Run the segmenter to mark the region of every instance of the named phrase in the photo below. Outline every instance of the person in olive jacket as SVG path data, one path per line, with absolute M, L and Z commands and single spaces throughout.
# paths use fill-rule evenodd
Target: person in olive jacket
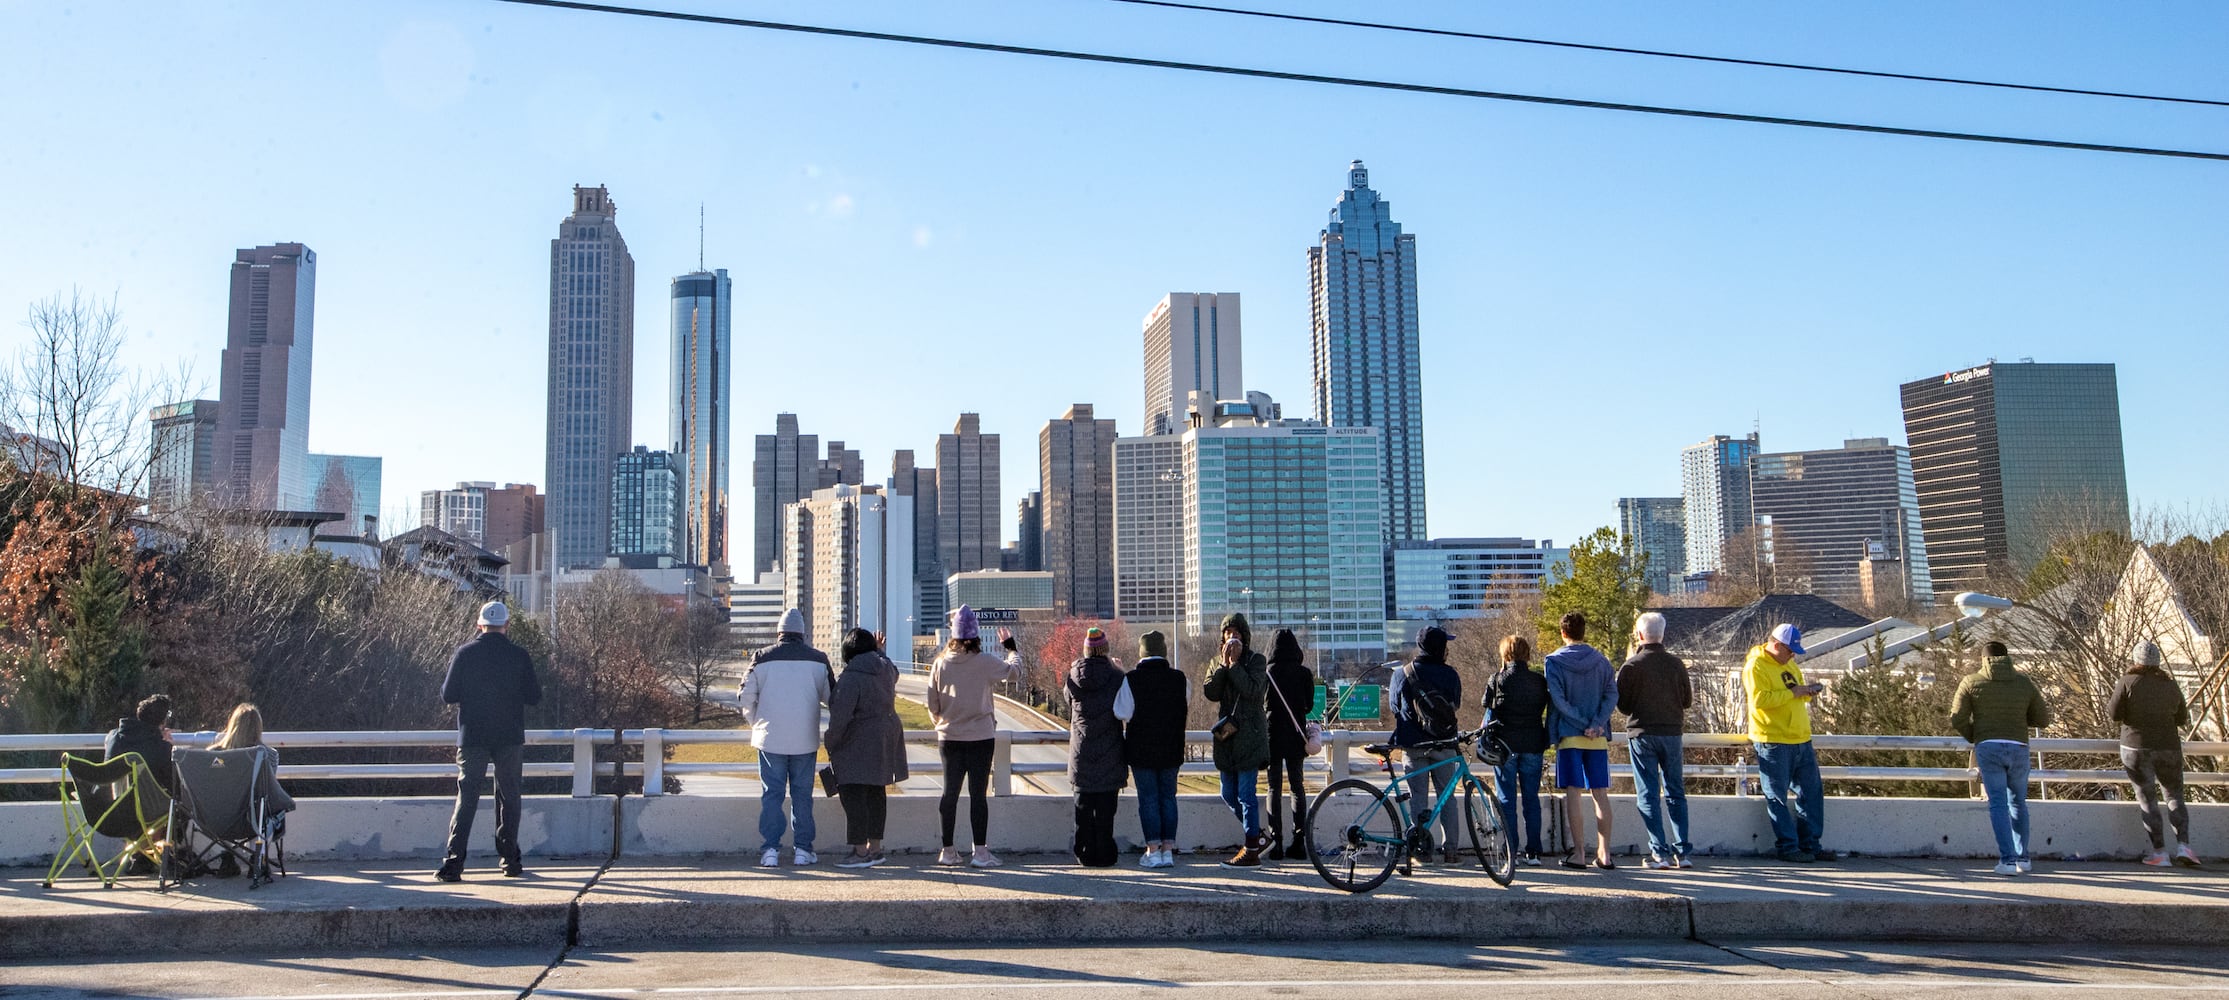
M 1518 805 L 1521 792 L 1525 838 L 1521 862 L 1539 867 L 1542 850 L 1540 791 L 1545 752 L 1549 744 L 1545 719 L 1550 700 L 1544 676 L 1528 666 L 1533 644 L 1523 636 L 1509 635 L 1500 642 L 1499 651 L 1504 667 L 1488 683 L 1482 704 L 1486 711 L 1489 734 L 1501 740 L 1510 751 L 1496 772 L 1496 785 L 1504 822 L 1514 831 L 1518 826 Z
M 1305 858 L 1303 831 L 1307 811 L 1306 794 L 1303 782 L 1304 763 L 1307 756 L 1305 726 L 1315 701 L 1316 675 L 1305 663 L 1300 643 L 1292 629 L 1280 629 L 1275 633 L 1268 661 L 1271 690 L 1266 706 L 1270 734 L 1269 795 L 1270 810 L 1268 859 Z M 1290 829 L 1290 848 L 1285 847 L 1283 812 L 1283 787 L 1288 778 L 1291 786 L 1292 823 Z
M 1145 848 L 1141 868 L 1173 867 L 1178 825 L 1176 784 L 1186 751 L 1187 720 L 1191 688 L 1189 679 L 1168 660 L 1165 634 L 1149 630 L 1139 639 L 1139 660 L 1121 683 L 1129 698 L 1116 697 L 1117 715 L 1126 723 L 1123 733 L 1124 756 L 1136 780 L 1139 819 Z
M 1258 771 L 1269 762 L 1270 751 L 1266 712 L 1269 679 L 1266 658 L 1251 649 L 1250 627 L 1242 614 L 1233 613 L 1223 620 L 1223 650 L 1204 686 L 1205 697 L 1221 705 L 1214 738 L 1213 759 L 1221 779 L 1222 798 L 1242 824 L 1245 840 L 1240 850 L 1223 864 L 1234 867 L 1258 867 L 1264 846 L 1257 794 Z
M 2189 845 L 2188 812 L 2183 796 L 2183 756 L 2180 729 L 2191 722 L 2187 702 L 2173 678 L 2163 669 L 2164 653 L 2154 641 L 2138 642 L 2130 657 L 2131 663 L 2109 698 L 2109 717 L 2122 724 L 2120 756 L 2133 787 L 2151 849 L 2142 862 L 2156 868 L 2175 863 L 2197 868 L 2201 861 Z M 2160 792 L 2165 795 L 2165 825 L 2171 827 L 2175 838 L 2173 848 L 2164 840 Z
M 827 726 L 823 738 L 838 797 L 846 816 L 848 855 L 837 863 L 839 868 L 865 868 L 880 864 L 886 859 L 882 849 L 887 817 L 887 786 L 909 779 L 902 722 L 894 708 L 899 670 L 883 653 L 881 637 L 857 627 L 846 634 L 840 651 L 845 665 L 830 694 Z
M 1985 646 L 1986 667 L 1964 677 L 1954 696 L 1951 721 L 1955 730 L 1974 745 L 1973 757 L 1981 778 L 2000 859 L 1994 873 L 2008 876 L 2026 873 L 2033 868 L 2029 852 L 2029 812 L 2025 797 L 2031 766 L 2028 743 L 2030 730 L 2048 726 L 2053 716 L 2034 681 L 2016 669 L 2004 643 L 1992 641 Z
M 1075 792 L 1075 833 L 1071 845 L 1078 863 L 1091 867 L 1111 867 L 1120 857 L 1114 831 L 1119 792 L 1127 783 L 1122 727 L 1113 709 L 1123 683 L 1123 673 L 1108 656 L 1108 638 L 1102 629 L 1093 626 L 1085 632 L 1085 656 L 1073 663 L 1063 686 L 1071 708 L 1070 731 L 1071 755 L 1069 775 Z
M 472 826 L 493 765 L 495 793 L 495 845 L 506 877 L 523 876 L 518 835 L 521 804 L 525 708 L 540 702 L 542 691 L 530 654 L 506 637 L 509 609 L 500 601 L 484 603 L 478 616 L 479 636 L 456 650 L 441 690 L 444 703 L 458 705 L 458 792 L 443 861 L 436 874 L 442 882 L 460 881 Z

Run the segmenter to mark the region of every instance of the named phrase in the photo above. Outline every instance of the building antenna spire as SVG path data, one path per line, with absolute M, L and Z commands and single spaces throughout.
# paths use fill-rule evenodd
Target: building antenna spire
M 699 267 L 700 273 L 704 268 L 704 206 L 700 200 L 700 254 Z

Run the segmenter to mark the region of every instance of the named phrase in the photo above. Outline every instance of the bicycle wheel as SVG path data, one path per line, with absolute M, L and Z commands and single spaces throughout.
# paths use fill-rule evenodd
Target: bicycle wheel
M 1503 823 L 1498 804 L 1483 784 L 1474 777 L 1465 775 L 1463 791 L 1463 809 L 1469 832 L 1472 851 L 1484 869 L 1496 883 L 1506 886 L 1512 883 L 1515 870 L 1515 843 L 1513 830 Z
M 1363 780 L 1349 778 L 1332 783 L 1316 796 L 1310 807 L 1306 827 L 1306 848 L 1317 871 L 1333 887 L 1353 893 L 1367 892 L 1381 885 L 1404 855 L 1405 823 L 1395 804 L 1383 790 Z

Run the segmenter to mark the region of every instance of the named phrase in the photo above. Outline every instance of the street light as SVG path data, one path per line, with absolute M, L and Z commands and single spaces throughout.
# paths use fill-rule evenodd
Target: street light
M 2016 608 L 2032 612 L 2047 619 L 2063 630 L 2079 651 L 2099 664 L 2108 663 L 2107 659 L 2099 655 L 2084 638 L 2082 632 L 2057 614 L 2035 605 L 2003 597 L 1973 592 L 1962 592 L 1954 596 L 1953 603 L 1964 617 L 1977 620 L 1989 612 Z
M 1255 612 L 1252 596 L 1253 598 L 1254 588 L 1246 587 L 1241 590 L 1241 595 L 1245 598 L 1247 606 L 1247 613 L 1250 627 L 1253 623 Z

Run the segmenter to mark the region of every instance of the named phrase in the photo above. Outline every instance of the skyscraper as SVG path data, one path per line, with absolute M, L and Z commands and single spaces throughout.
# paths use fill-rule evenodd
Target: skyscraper
M 908 499 L 913 518 L 914 568 L 917 586 L 915 634 L 932 634 L 943 621 L 944 612 L 945 577 L 937 554 L 937 469 L 916 467 L 914 451 L 907 449 L 894 452 L 890 489 L 891 495 Z
M 1839 599 L 1857 599 L 1863 595 L 1862 566 L 1872 561 L 1882 570 L 1893 561 L 1903 578 L 1894 588 L 1876 580 L 1875 591 L 1901 593 L 1922 604 L 1932 601 L 1933 591 L 1909 453 L 1884 438 L 1847 439 L 1841 449 L 1759 454 L 1752 483 L 1754 514 L 1770 520 L 1777 587 Z M 1799 577 L 1809 581 L 1808 588 L 1793 585 Z
M 1074 403 L 1061 418 L 1048 422 L 1040 432 L 1041 523 L 1043 544 L 1042 568 L 1053 574 L 1055 588 L 1053 608 L 1061 614 L 1109 618 L 1115 614 L 1114 550 L 1114 443 L 1118 436 L 1115 420 L 1096 418 L 1092 404 Z
M 1046 550 L 1045 495 L 1042 490 L 1032 490 L 1017 505 L 1017 541 L 1010 547 L 1014 557 L 1012 566 L 1004 566 L 1002 552 L 1002 568 L 1017 571 L 1037 572 L 1046 570 Z
M 682 500 L 682 560 L 724 574 L 729 561 L 728 540 L 730 472 L 731 334 L 731 284 L 726 269 L 693 272 L 673 279 L 671 289 L 672 375 L 671 440 L 676 453 Z
M 314 510 L 339 512 L 345 516 L 348 534 L 372 534 L 376 531 L 382 496 L 383 459 L 373 456 L 351 456 L 308 453 L 305 457 L 305 474 L 312 485 L 310 493 L 300 505 Z
M 2129 505 L 2114 364 L 2042 364 L 2025 362 L 1993 363 L 1903 384 L 1901 398 L 1929 566 L 1937 595 L 1982 589 L 2025 577 L 2045 553 L 2054 535 L 2129 530 Z
M 1183 610 L 1185 577 L 1183 516 L 1185 443 L 1178 434 L 1118 438 L 1113 445 L 1115 530 L 1113 552 L 1117 616 L 1131 623 L 1166 627 L 1179 621 Z
M 812 492 L 806 499 L 788 505 L 784 512 L 784 603 L 806 614 L 808 640 L 823 649 L 840 648 L 844 630 L 855 627 L 896 636 L 909 634 L 908 618 L 918 619 L 913 551 L 911 497 L 890 495 L 886 487 L 841 484 Z
M 1189 393 L 1206 391 L 1211 399 L 1235 399 L 1243 395 L 1240 308 L 1238 293 L 1168 293 L 1146 317 L 1144 331 L 1145 435 L 1176 434 L 1186 429 Z
M 1759 435 L 1753 432 L 1744 439 L 1718 435 L 1682 450 L 1681 457 L 1687 574 L 1713 573 L 1720 568 L 1727 539 L 1754 527 L 1750 481 L 1759 447 Z
M 615 456 L 609 529 L 608 554 L 618 556 L 666 556 L 681 560 L 682 536 L 681 474 L 679 461 L 669 451 L 653 451 L 638 445 L 628 452 Z
M 1675 593 L 1677 585 L 1687 573 L 1684 501 L 1679 497 L 1664 498 L 1620 498 L 1617 502 L 1620 534 L 1633 540 L 1634 547 L 1648 556 L 1647 581 L 1653 592 L 1660 594 Z
M 493 482 L 459 482 L 454 489 L 421 492 L 420 522 L 499 553 L 508 546 L 544 530 L 542 498 L 533 484 L 506 484 L 500 488 Z
M 605 187 L 574 186 L 573 207 L 551 243 L 546 463 L 547 517 L 556 569 L 600 566 L 608 551 L 615 460 L 632 446 L 634 263 L 615 222 L 616 206 Z
M 216 482 L 216 457 L 221 405 L 215 400 L 192 400 L 155 407 L 148 414 L 151 423 L 149 481 L 150 508 L 157 511 L 177 510 L 209 504 Z
M 1376 427 L 1381 431 L 1384 521 L 1389 541 L 1416 540 L 1427 538 L 1415 239 L 1390 218 L 1390 205 L 1370 188 L 1367 170 L 1360 160 L 1351 162 L 1347 185 L 1315 247 L 1309 248 L 1315 409 L 1318 420 L 1330 427 Z
M 779 572 L 783 567 L 782 525 L 786 506 L 810 495 L 818 486 L 819 436 L 801 434 L 796 414 L 777 414 L 775 434 L 756 436 L 753 469 L 754 499 L 754 542 L 753 565 L 757 572 Z
M 939 435 L 937 468 L 938 552 L 942 570 L 948 574 L 1000 567 L 1002 536 L 999 435 L 981 433 L 978 413 L 962 413 L 952 433 Z
M 239 250 L 231 269 L 227 344 L 221 360 L 217 487 L 220 503 L 263 510 L 300 507 L 309 501 L 316 484 L 309 479 L 307 436 L 310 401 L 316 254 L 300 243 L 284 243 Z

